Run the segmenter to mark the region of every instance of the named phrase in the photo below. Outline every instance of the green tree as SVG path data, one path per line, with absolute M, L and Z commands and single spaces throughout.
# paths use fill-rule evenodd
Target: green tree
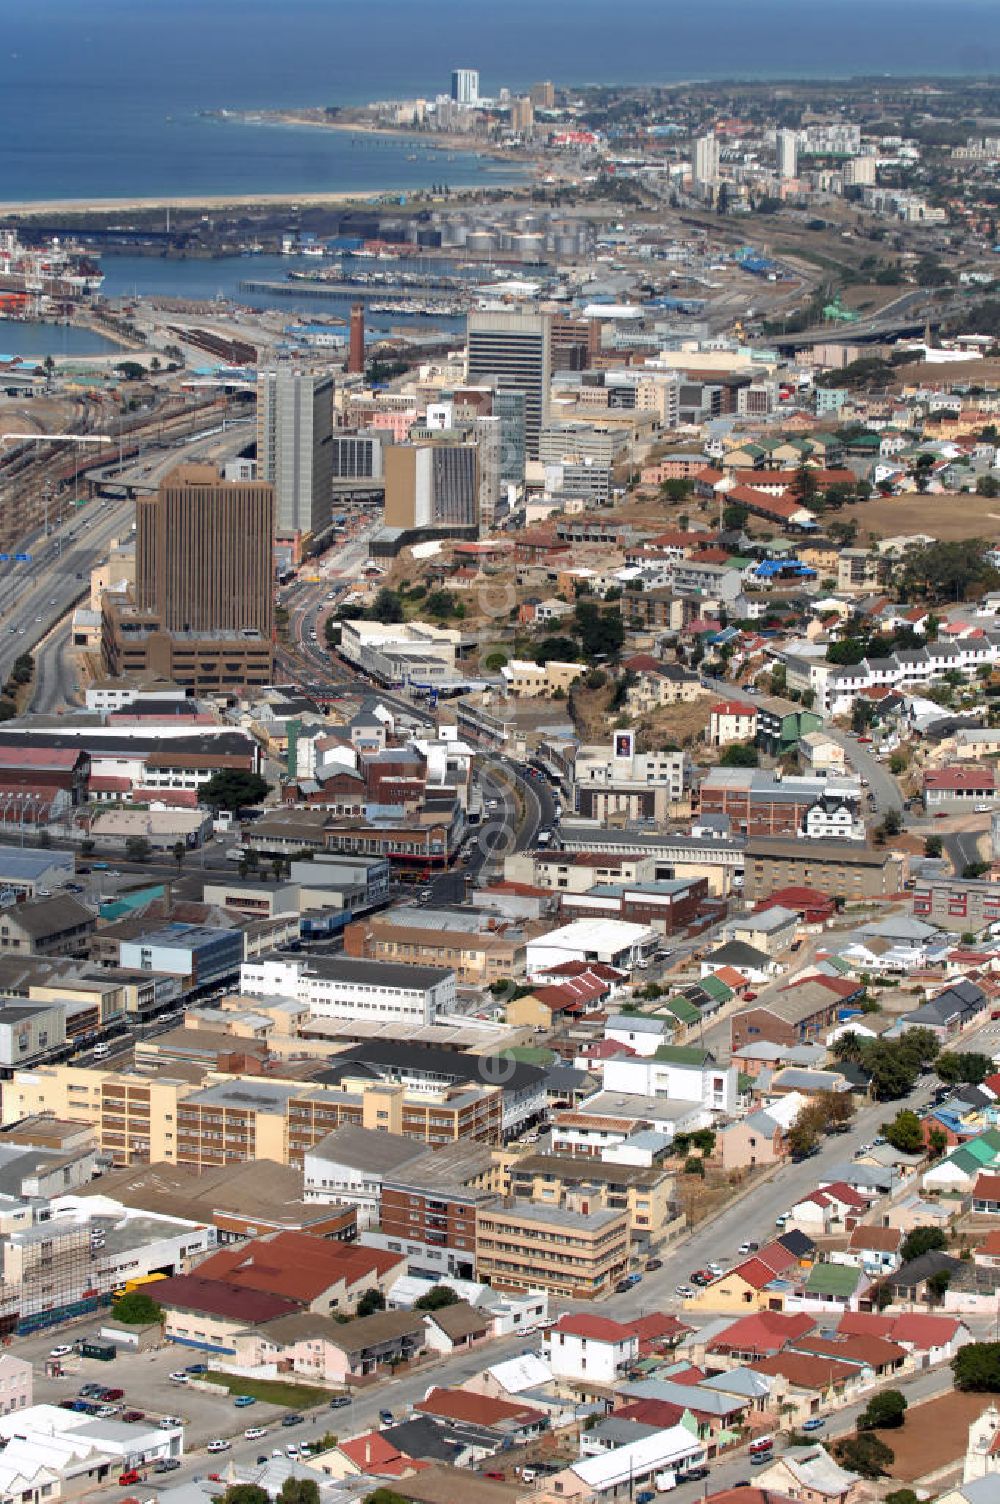
M 365 1317 L 385 1309 L 385 1298 L 381 1290 L 376 1287 L 372 1287 L 364 1292 L 357 1303 L 356 1312 L 357 1317 Z
M 400 1494 L 386 1487 L 379 1487 L 364 1498 L 363 1504 L 410 1504 L 407 1500 Z
M 859 1431 L 878 1429 L 895 1429 L 903 1425 L 907 1408 L 907 1400 L 904 1394 L 896 1389 L 886 1389 L 878 1392 L 871 1397 L 865 1410 L 858 1418 L 857 1427 Z
M 418 1299 L 414 1304 L 414 1309 L 426 1311 L 433 1311 L 451 1306 L 459 1302 L 459 1296 L 451 1286 L 440 1284 L 434 1286 Z
M 951 1361 L 955 1385 L 959 1390 L 979 1392 L 1000 1392 L 1000 1342 L 966 1343 Z
M 80 847 L 81 855 L 86 858 L 92 856 L 96 848 L 96 844 L 94 840 L 88 837 L 83 840 Z
M 116 364 L 114 368 L 122 377 L 126 381 L 136 381 L 144 379 L 146 375 L 146 368 L 139 362 L 124 360 Z
M 993 474 L 983 474 L 978 477 L 976 483 L 976 493 L 981 496 L 992 499 L 1000 495 L 1000 482 Z
M 257 774 L 237 769 L 224 769 L 214 774 L 199 790 L 200 802 L 209 806 L 234 812 L 244 807 L 250 807 L 260 804 L 265 798 L 271 787 L 264 778 Z
M 688 481 L 678 478 L 671 478 L 661 484 L 660 493 L 666 500 L 677 503 L 683 502 L 690 493 L 690 485 Z
M 152 851 L 149 840 L 144 836 L 131 836 L 126 839 L 125 846 L 125 853 L 128 860 L 137 863 L 148 861 Z
M 731 502 L 724 507 L 722 515 L 723 528 L 727 531 L 738 532 L 744 528 L 749 516 L 749 511 L 744 504 L 737 502 Z
M 172 853 L 179 873 L 185 859 L 187 850 L 186 843 L 182 840 L 177 840 L 172 849 Z
M 973 1052 L 941 1051 L 935 1062 L 935 1071 L 942 1081 L 948 1084 L 981 1084 L 994 1070 L 992 1058 L 984 1054 Z
M 387 587 L 382 587 L 378 592 L 370 613 L 371 619 L 377 622 L 388 624 L 401 623 L 404 618 L 403 606 L 399 596 L 395 591 Z
M 912 1489 L 906 1488 L 902 1488 L 887 1493 L 884 1497 L 884 1504 L 919 1504 L 918 1496 Z
M 927 1300 L 929 1305 L 940 1304 L 943 1300 L 951 1281 L 952 1271 L 946 1267 L 933 1273 L 927 1281 Z
M 738 742 L 729 744 L 723 751 L 719 761 L 719 766 L 730 767 L 759 767 L 759 755 L 756 747 L 751 743 L 742 743 Z
M 500 651 L 496 651 L 489 654 L 485 659 L 483 665 L 485 669 L 491 672 L 497 672 L 501 669 L 506 666 L 509 661 L 507 655 Z
M 428 594 L 424 603 L 426 611 L 430 615 L 445 619 L 455 615 L 457 611 L 458 604 L 453 593 L 443 589 L 435 589 Z
M 277 1496 L 278 1504 L 320 1504 L 320 1495 L 318 1482 L 310 1479 L 288 1477 L 284 1480 Z
M 817 484 L 814 473 L 803 461 L 796 470 L 790 486 L 790 493 L 799 504 L 805 507 L 813 508 L 818 496 Z
M 889 771 L 894 776 L 899 776 L 905 771 L 908 764 L 908 760 L 905 754 L 898 751 L 891 754 L 889 765 Z
M 163 1323 L 163 1312 L 161 1308 L 144 1289 L 140 1288 L 124 1294 L 115 1301 L 112 1308 L 112 1314 L 115 1319 L 127 1325 L 146 1326 Z
M 930 1251 L 943 1250 L 947 1245 L 946 1236 L 942 1229 L 935 1227 L 919 1227 L 912 1230 L 902 1242 L 900 1250 L 900 1256 L 904 1263 L 917 1258 Z
M 901 1153 L 914 1154 L 918 1153 L 924 1148 L 923 1127 L 921 1121 L 914 1111 L 907 1109 L 901 1109 L 896 1116 L 884 1129 L 885 1136 L 888 1142 Z
M 941 857 L 943 849 L 943 845 L 941 836 L 933 834 L 926 836 L 924 844 L 924 855 L 928 858 L 937 859 Z
M 584 599 L 577 602 L 574 615 L 576 632 L 580 639 L 581 647 L 586 658 L 592 660 L 599 658 L 614 658 L 619 653 L 624 640 L 624 625 L 620 609 L 600 610 L 595 602 Z
M 543 664 L 553 660 L 559 662 L 576 662 L 580 656 L 577 644 L 573 638 L 566 636 L 549 636 L 542 639 L 534 648 L 533 655 L 535 662 Z
M 270 1497 L 268 1493 L 256 1484 L 246 1483 L 229 1485 L 222 1497 L 222 1504 L 270 1504 Z
M 941 1158 L 948 1146 L 948 1136 L 940 1126 L 933 1126 L 929 1131 L 927 1138 L 928 1157 L 935 1160 Z
M 870 1479 L 885 1476 L 895 1459 L 895 1455 L 891 1448 L 872 1433 L 867 1432 L 846 1437 L 834 1443 L 831 1449 L 838 1462 L 848 1469 Z

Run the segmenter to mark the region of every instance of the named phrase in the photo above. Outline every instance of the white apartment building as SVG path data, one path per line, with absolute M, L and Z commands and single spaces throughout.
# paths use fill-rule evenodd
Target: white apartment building
M 671 1102 L 699 1104 L 710 1111 L 732 1114 L 736 1109 L 738 1072 L 735 1068 L 719 1066 L 712 1054 L 697 1047 L 677 1047 L 661 1046 L 652 1057 L 621 1057 L 608 1059 L 604 1064 L 603 1083 L 605 1091 L 665 1099 Z
M 541 1354 L 548 1362 L 554 1378 L 589 1384 L 613 1385 L 623 1367 L 637 1360 L 639 1346 L 638 1337 L 634 1331 L 608 1317 L 580 1313 L 563 1315 L 544 1335 Z
M 333 956 L 288 959 L 271 955 L 242 964 L 239 989 L 246 995 L 290 998 L 307 1005 L 314 1018 L 369 1019 L 387 1023 L 430 1024 L 440 1015 L 454 1011 L 456 1003 L 455 973 L 449 969 Z

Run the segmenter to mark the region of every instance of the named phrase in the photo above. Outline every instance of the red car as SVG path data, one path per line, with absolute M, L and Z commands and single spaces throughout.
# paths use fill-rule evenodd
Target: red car
M 102 1402 L 111 1402 L 123 1399 L 124 1395 L 124 1390 L 120 1388 L 108 1388 L 103 1390 L 100 1398 Z
M 142 1480 L 140 1473 L 135 1469 L 128 1469 L 119 1475 L 118 1480 L 119 1486 L 129 1486 L 137 1483 Z

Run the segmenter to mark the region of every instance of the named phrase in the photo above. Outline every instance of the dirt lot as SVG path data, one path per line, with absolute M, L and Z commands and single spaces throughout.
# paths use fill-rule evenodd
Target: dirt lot
M 895 1452 L 895 1460 L 890 1470 L 891 1476 L 899 1481 L 909 1483 L 954 1461 L 959 1465 L 965 1449 L 968 1427 L 971 1421 L 982 1413 L 990 1401 L 989 1395 L 952 1391 L 910 1410 L 901 1430 L 875 1432 Z
M 945 541 L 975 536 L 991 539 L 1000 537 L 1000 499 L 991 499 L 970 494 L 956 495 L 922 495 L 913 493 L 881 500 L 867 502 L 845 510 L 841 515 L 857 522 L 861 533 L 876 533 L 882 538 L 903 534 L 924 533 Z

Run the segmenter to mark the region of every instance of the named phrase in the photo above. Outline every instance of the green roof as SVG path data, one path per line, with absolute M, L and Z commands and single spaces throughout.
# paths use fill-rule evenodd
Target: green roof
M 145 907 L 151 902 L 164 897 L 165 887 L 161 884 L 120 895 L 115 899 L 101 903 L 99 912 L 102 919 L 112 921 L 131 914 Z
M 656 1050 L 653 1059 L 680 1065 L 689 1065 L 702 1066 L 709 1057 L 710 1052 L 700 1047 L 690 1046 L 661 1045 Z
M 985 1134 L 967 1141 L 963 1146 L 967 1151 L 980 1165 L 992 1164 L 997 1154 L 997 1146 L 989 1142 Z
M 853 1294 L 857 1286 L 861 1271 L 850 1266 L 830 1263 L 822 1263 L 814 1266 L 810 1272 L 805 1287 L 807 1292 L 813 1294 L 827 1295 L 837 1298 L 846 1298 Z
M 733 991 L 714 974 L 702 978 L 699 983 L 701 990 L 714 1000 L 721 1003 L 728 1001 L 733 995 Z
M 697 1022 L 701 1015 L 699 1009 L 682 996 L 678 996 L 667 1001 L 665 1005 L 666 1010 L 670 1013 L 679 1021 L 686 1024 Z
M 852 969 L 851 964 L 842 957 L 835 954 L 824 957 L 824 962 L 843 974 L 849 973 Z
M 953 1151 L 948 1157 L 947 1162 L 966 1172 L 971 1172 L 981 1169 L 985 1161 L 979 1156 L 972 1153 L 968 1144 L 963 1144 Z

